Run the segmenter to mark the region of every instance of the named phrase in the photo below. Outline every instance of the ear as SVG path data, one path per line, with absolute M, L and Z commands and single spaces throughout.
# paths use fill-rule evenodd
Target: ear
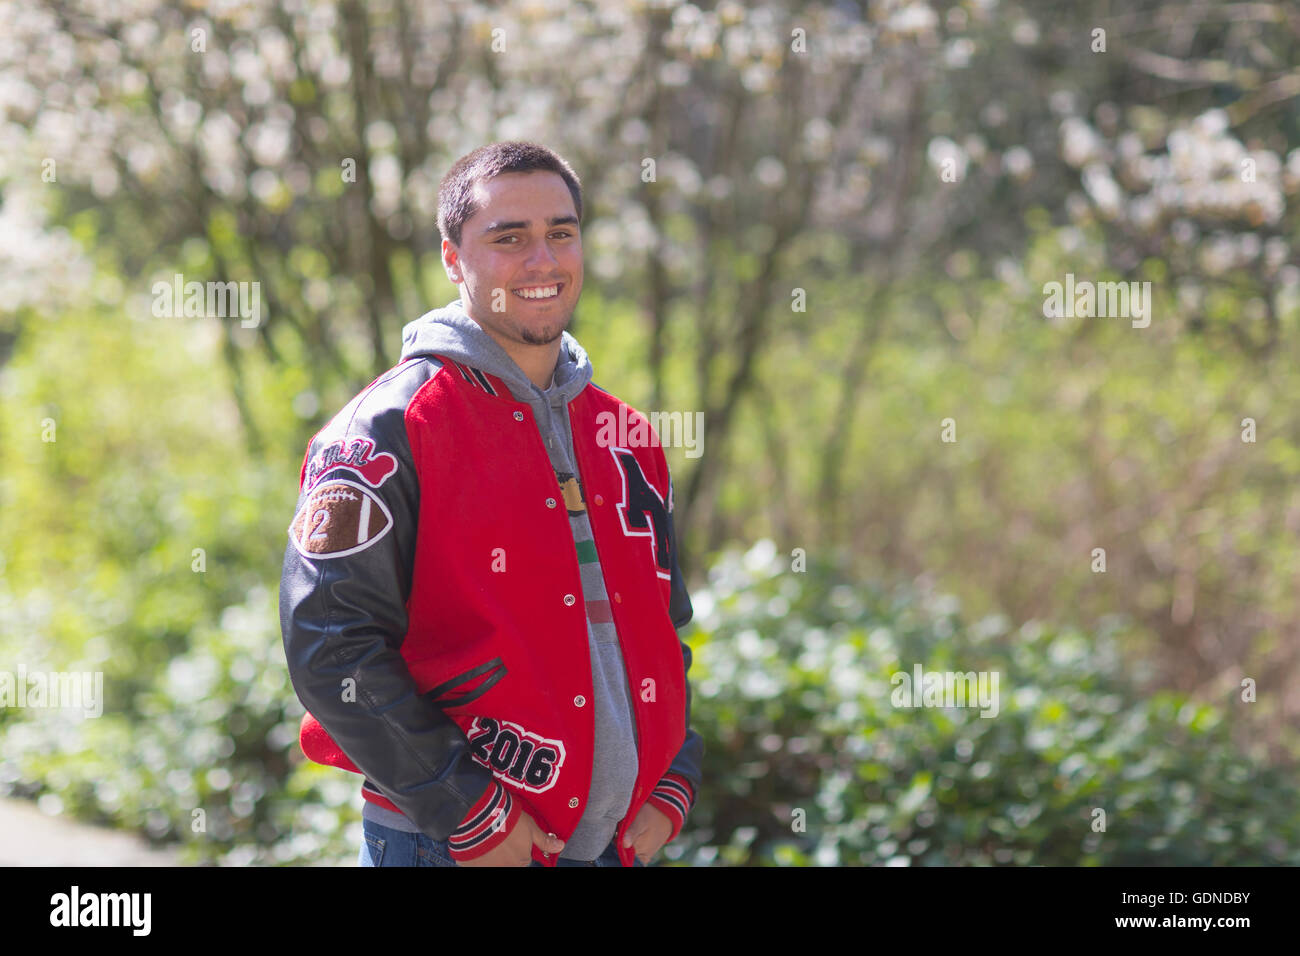
M 455 248 L 449 240 L 443 239 L 441 251 L 443 262 L 450 280 L 456 284 L 462 281 L 459 265 L 459 258 Z

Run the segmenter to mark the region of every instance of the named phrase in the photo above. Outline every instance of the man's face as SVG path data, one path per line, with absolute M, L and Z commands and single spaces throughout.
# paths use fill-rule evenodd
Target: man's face
M 506 173 L 474 186 L 478 211 L 464 223 L 459 247 L 444 239 L 442 245 L 443 260 L 454 282 L 463 283 L 462 294 L 468 314 L 497 340 L 526 345 L 544 345 L 554 342 L 569 325 L 582 287 L 583 267 L 581 240 L 576 212 L 570 192 L 560 175 L 547 171 Z

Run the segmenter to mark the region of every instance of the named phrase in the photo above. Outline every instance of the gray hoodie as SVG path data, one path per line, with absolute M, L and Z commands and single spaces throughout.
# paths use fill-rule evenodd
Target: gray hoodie
M 595 748 L 589 797 L 582 818 L 559 856 L 566 858 L 592 861 L 605 850 L 629 807 L 638 769 L 636 728 L 623 659 L 586 510 L 586 504 L 574 458 L 567 403 L 591 383 L 592 367 L 585 351 L 568 332 L 564 332 L 552 384 L 547 390 L 536 387 L 498 343 L 465 312 L 461 299 L 410 322 L 404 329 L 402 361 L 418 356 L 441 356 L 504 379 L 515 400 L 529 403 L 567 505 L 579 563 L 587 613 L 592 676 Z M 363 812 L 381 824 L 416 830 L 402 817 L 367 803 Z

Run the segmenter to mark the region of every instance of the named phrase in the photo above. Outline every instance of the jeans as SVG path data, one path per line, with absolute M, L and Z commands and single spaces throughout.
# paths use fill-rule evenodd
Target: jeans
M 359 867 L 459 866 L 450 856 L 447 842 L 435 840 L 422 833 L 405 832 L 380 825 L 370 820 L 363 820 L 363 837 L 358 862 Z M 590 862 L 559 858 L 556 866 L 622 866 L 613 840 L 597 859 Z M 644 866 L 639 859 L 634 859 L 634 866 Z M 535 859 L 530 866 L 542 867 Z

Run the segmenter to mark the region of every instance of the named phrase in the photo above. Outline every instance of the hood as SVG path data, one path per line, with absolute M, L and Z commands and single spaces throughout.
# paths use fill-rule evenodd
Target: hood
M 536 386 L 497 342 L 480 327 L 465 311 L 462 300 L 458 299 L 445 306 L 431 311 L 406 325 L 403 334 L 402 361 L 419 356 L 443 356 L 498 377 L 506 383 L 515 399 L 530 404 L 556 470 L 573 473 L 567 404 L 592 381 L 592 367 L 586 352 L 567 331 L 563 333 L 552 385 L 547 390 Z

